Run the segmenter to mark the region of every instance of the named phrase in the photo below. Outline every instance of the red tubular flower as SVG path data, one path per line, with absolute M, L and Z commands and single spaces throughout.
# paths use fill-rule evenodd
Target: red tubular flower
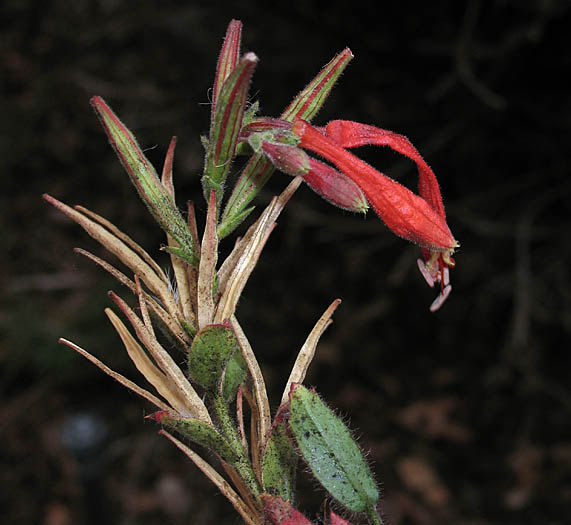
M 336 120 L 328 123 L 325 129 L 325 134 L 332 140 L 343 148 L 351 148 L 366 145 L 372 145 L 387 146 L 412 160 L 417 164 L 419 175 L 419 193 L 444 220 L 445 213 L 439 186 L 435 175 L 418 151 L 405 136 L 370 125 L 363 124 L 351 121 Z
M 447 225 L 441 196 L 437 181 L 432 171 L 406 137 L 371 126 L 348 121 L 333 121 L 321 131 L 302 120 L 297 120 L 291 130 L 300 137 L 300 146 L 316 153 L 333 163 L 362 189 L 368 201 L 385 224 L 396 234 L 421 246 L 426 263 L 419 259 L 419 269 L 429 285 L 433 287 L 435 282 L 441 282 L 441 293 L 430 307 L 431 311 L 436 311 L 443 303 L 450 293 L 449 268 L 455 266 L 451 255 L 458 246 Z M 379 172 L 343 148 L 354 147 L 365 144 L 387 145 L 415 161 L 419 170 L 419 186 L 420 196 L 415 194 L 400 184 Z

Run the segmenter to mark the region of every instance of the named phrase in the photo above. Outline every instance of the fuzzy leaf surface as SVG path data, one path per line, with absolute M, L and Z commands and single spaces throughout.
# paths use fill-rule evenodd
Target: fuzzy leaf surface
M 218 392 L 224 371 L 228 362 L 235 352 L 239 350 L 239 344 L 232 330 L 226 325 L 208 325 L 196 335 L 191 346 L 189 354 L 189 373 L 191 378 L 210 392 Z
M 317 394 L 298 384 L 293 387 L 290 396 L 290 417 L 289 424 L 303 457 L 315 476 L 333 498 L 351 511 L 372 513 L 379 496 L 378 491 L 369 468 L 360 450 L 347 427 L 321 399 Z
M 295 481 L 295 476 L 298 460 L 298 456 L 287 434 L 287 421 L 286 417 L 287 409 L 286 405 L 278 411 L 275 417 L 271 432 L 266 448 L 262 466 L 262 482 L 264 491 L 287 501 L 292 501 Z

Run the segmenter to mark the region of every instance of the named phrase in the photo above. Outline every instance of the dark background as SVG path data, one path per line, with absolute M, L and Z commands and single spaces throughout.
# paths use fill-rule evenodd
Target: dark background
M 393 236 L 371 212 L 366 220 L 331 207 L 304 186 L 281 217 L 237 312 L 264 369 L 273 404 L 277 403 L 295 355 L 316 319 L 335 297 L 344 299 L 320 346 L 307 381 L 349 420 L 370 458 L 383 493 L 385 515 L 391 524 L 564 524 L 571 512 L 571 402 L 568 341 L 571 324 L 570 172 L 571 100 L 568 87 L 570 7 L 567 1 L 322 2 L 231 2 L 4 0 L 1 10 L 1 202 L 2 233 L 0 331 L 0 501 L 4 523 L 59 525 L 75 524 L 238 523 L 231 507 L 143 417 L 152 409 L 56 341 L 60 335 L 73 340 L 131 378 L 137 377 L 102 309 L 111 305 L 105 291 L 121 288 L 87 261 L 73 256 L 72 247 L 80 246 L 103 253 L 83 231 L 40 200 L 44 191 L 70 204 L 80 203 L 113 221 L 155 255 L 164 240 L 131 187 L 87 102 L 91 95 L 102 95 L 134 132 L 156 166 L 160 166 L 171 135 L 179 136 L 174 172 L 179 205 L 192 198 L 203 215 L 199 178 L 203 154 L 198 136 L 208 130 L 209 91 L 223 34 L 231 17 L 244 21 L 243 49 L 255 51 L 260 58 L 250 97 L 261 102 L 262 114 L 276 116 L 333 55 L 348 45 L 356 55 L 316 122 L 339 118 L 362 121 L 407 134 L 439 176 L 451 229 L 462 244 L 452 276 L 453 294 L 438 314 L 427 312 L 434 295 L 416 271 L 417 248 Z M 412 188 L 416 183 L 415 166 L 390 152 L 367 148 L 362 157 Z M 324 493 L 309 482 L 301 506 L 312 516 Z M 277 173 L 258 200 L 258 209 L 290 179 Z

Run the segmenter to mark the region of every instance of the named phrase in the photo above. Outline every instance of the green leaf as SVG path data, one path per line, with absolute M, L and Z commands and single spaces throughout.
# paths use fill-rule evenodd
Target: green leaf
M 264 491 L 274 496 L 277 496 L 287 501 L 292 501 L 295 481 L 295 476 L 298 460 L 298 456 L 287 434 L 287 424 L 286 413 L 289 407 L 284 404 L 279 410 L 275 417 L 270 436 L 266 448 L 262 465 L 262 483 Z
M 317 394 L 298 384 L 293 387 L 290 393 L 290 417 L 289 424 L 303 457 L 315 476 L 333 498 L 352 512 L 366 512 L 370 518 L 377 517 L 375 507 L 379 494 L 369 468 L 360 450 L 347 427 L 320 398 Z
M 102 124 L 110 142 L 140 196 L 155 219 L 164 231 L 171 235 L 179 245 L 177 255 L 194 265 L 198 262 L 197 250 L 189 228 L 168 191 L 161 182 L 153 166 L 143 153 L 134 136 L 100 96 L 92 97 L 90 102 Z
M 219 239 L 224 238 L 237 228 L 250 214 L 256 207 L 252 206 L 248 208 L 235 215 L 230 216 L 227 220 L 223 220 L 218 227 L 218 235 Z
M 213 119 L 211 125 L 210 134 L 204 169 L 203 186 L 204 194 L 208 196 L 211 190 L 216 190 L 218 199 L 221 198 L 223 184 L 229 172 L 232 160 L 235 154 L 237 139 L 242 124 L 249 87 L 253 72 L 258 60 L 255 53 L 246 53 L 225 81 L 218 97 Z
M 230 359 L 236 351 L 239 351 L 239 344 L 232 330 L 227 325 L 221 324 L 207 326 L 198 332 L 194 339 L 189 352 L 189 374 L 192 380 L 204 387 L 208 392 L 218 393 L 222 379 L 223 373 Z

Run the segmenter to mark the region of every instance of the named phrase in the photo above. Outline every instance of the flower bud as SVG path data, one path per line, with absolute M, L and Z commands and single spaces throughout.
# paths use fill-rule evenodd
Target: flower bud
M 345 210 L 353 212 L 366 213 L 368 209 L 368 203 L 362 191 L 357 184 L 348 177 L 330 166 L 317 160 L 309 158 L 310 171 L 302 176 L 307 185 L 319 195 L 332 204 Z
M 292 176 L 305 175 L 310 169 L 310 160 L 308 155 L 301 149 L 295 146 L 276 142 L 262 140 L 260 147 L 261 150 L 277 169 Z

